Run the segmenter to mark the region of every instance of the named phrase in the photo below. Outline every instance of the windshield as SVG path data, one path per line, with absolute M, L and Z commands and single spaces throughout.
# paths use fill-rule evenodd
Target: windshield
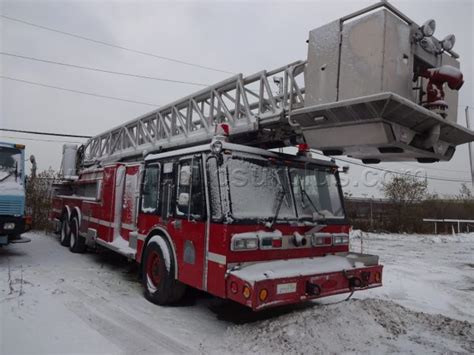
M 237 220 L 256 219 L 271 221 L 307 220 L 311 221 L 336 218 L 343 219 L 344 214 L 337 177 L 330 169 L 324 167 L 311 164 L 306 167 L 297 167 L 284 165 L 279 162 L 255 155 L 239 153 L 231 156 L 225 154 L 219 168 L 214 158 L 209 166 L 211 189 L 212 214 L 215 219 L 228 215 Z M 219 184 L 219 188 L 211 187 Z
M 0 147 L 0 181 L 1 181 L 12 175 L 16 176 L 17 173 L 21 173 L 21 169 L 22 165 L 21 166 L 22 158 L 21 151 L 18 149 L 7 147 Z
M 16 169 L 16 167 L 20 165 L 21 157 L 21 151 L 18 149 L 6 147 L 0 147 L 0 169 L 3 170 L 7 170 Z
M 286 168 L 270 164 L 266 159 L 233 157 L 228 163 L 230 194 L 231 208 L 233 217 L 238 219 L 259 218 L 266 219 L 273 218 L 279 206 L 278 219 L 295 219 L 296 217 L 294 206 L 291 195 L 288 177 Z
M 313 218 L 317 219 L 326 218 L 344 218 L 343 208 L 340 196 L 338 182 L 335 174 L 326 169 L 308 168 L 301 169 L 299 168 L 290 168 L 290 174 L 298 215 L 301 218 Z

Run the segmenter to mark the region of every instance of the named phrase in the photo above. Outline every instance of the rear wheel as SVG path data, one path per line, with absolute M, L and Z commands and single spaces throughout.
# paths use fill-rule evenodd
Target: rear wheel
M 63 246 L 69 246 L 70 240 L 70 228 L 68 218 L 66 213 L 61 220 L 60 237 L 60 244 Z
M 79 233 L 79 224 L 78 217 L 74 216 L 70 224 L 70 239 L 69 248 L 71 252 L 76 253 L 83 253 L 86 249 L 85 240 Z
M 153 236 L 146 247 L 142 263 L 143 271 L 143 285 L 145 289 L 145 295 L 148 300 L 156 304 L 163 305 L 176 303 L 181 299 L 185 291 L 185 285 L 176 280 L 174 276 L 176 266 L 172 257 L 172 252 L 168 244 L 162 236 Z

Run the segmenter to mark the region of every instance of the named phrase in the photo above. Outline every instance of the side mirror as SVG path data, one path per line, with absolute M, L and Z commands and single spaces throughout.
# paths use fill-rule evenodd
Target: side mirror
M 179 194 L 178 199 L 178 206 L 181 207 L 188 207 L 190 198 L 189 193 L 187 193 L 183 192 Z
M 189 186 L 191 181 L 191 167 L 188 165 L 184 166 L 182 166 L 180 170 L 179 180 L 179 184 L 182 186 Z
M 33 155 L 31 155 L 29 161 L 30 159 L 30 161 L 32 165 L 31 172 L 31 176 L 34 177 L 36 176 L 37 165 L 35 156 Z

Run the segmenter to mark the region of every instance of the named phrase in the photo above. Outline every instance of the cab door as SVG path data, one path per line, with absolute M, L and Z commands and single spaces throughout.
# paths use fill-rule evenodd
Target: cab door
M 202 157 L 200 154 L 189 157 L 186 157 L 179 160 L 176 165 L 174 177 L 174 194 L 169 193 L 169 197 L 174 196 L 174 200 L 171 206 L 173 210 L 173 217 L 168 224 L 168 229 L 176 243 L 179 262 L 178 276 L 179 280 L 185 283 L 201 289 L 203 288 L 203 281 L 205 246 L 206 220 L 206 209 Z

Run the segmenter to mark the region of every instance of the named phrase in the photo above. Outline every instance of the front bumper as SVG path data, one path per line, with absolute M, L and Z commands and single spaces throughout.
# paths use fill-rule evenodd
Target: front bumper
M 296 303 L 303 301 L 382 286 L 382 274 L 383 266 L 378 264 L 378 257 L 366 254 L 346 253 L 339 254 L 322 257 L 292 259 L 288 260 L 278 260 L 245 265 L 238 269 L 230 270 L 226 281 L 226 290 L 227 298 L 257 310 L 280 305 Z
M 0 235 L 4 236 L 5 235 L 17 235 L 21 234 L 25 232 L 25 218 L 22 216 L 0 216 Z M 5 229 L 4 226 L 7 223 L 14 223 L 15 225 L 13 229 Z

